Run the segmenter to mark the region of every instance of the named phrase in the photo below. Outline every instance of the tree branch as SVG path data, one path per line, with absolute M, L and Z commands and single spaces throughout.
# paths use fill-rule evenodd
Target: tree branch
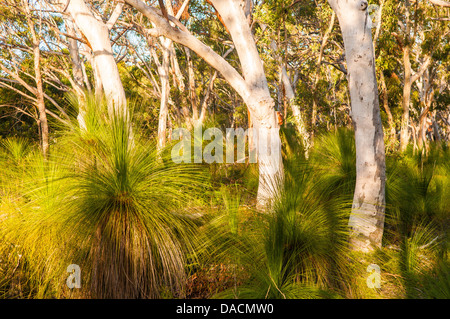
M 429 66 L 431 62 L 431 56 L 427 56 L 426 60 L 425 61 L 421 66 L 419 70 L 414 74 L 411 77 L 411 83 L 413 83 L 421 77 L 425 71 Z
M 447 7 L 450 8 L 450 2 L 441 0 L 429 0 L 432 4 L 443 7 Z
M 159 28 L 162 35 L 170 39 L 187 47 L 193 51 L 206 61 L 210 65 L 221 73 L 234 89 L 243 97 L 248 97 L 250 91 L 247 84 L 241 75 L 223 58 L 209 47 L 188 32 L 184 31 L 185 27 L 181 30 L 172 27 L 169 22 L 158 14 L 155 8 L 149 6 L 139 0 L 125 0 L 125 2 L 138 10 L 150 20 Z M 181 28 L 179 20 L 174 18 L 170 19 Z
M 111 15 L 109 19 L 106 24 L 106 25 L 110 31 L 111 30 L 117 21 L 121 14 L 123 10 L 123 8 L 125 4 L 124 2 L 119 2 L 116 6 Z

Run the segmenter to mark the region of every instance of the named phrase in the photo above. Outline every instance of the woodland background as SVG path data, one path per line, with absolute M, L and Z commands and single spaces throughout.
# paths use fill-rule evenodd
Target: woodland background
M 258 165 L 250 164 L 176 165 L 170 161 L 171 133 L 177 127 L 191 128 L 198 124 L 222 129 L 253 126 L 247 103 L 226 78 L 192 50 L 159 34 L 159 26 L 128 3 L 113 1 L 71 0 L 84 3 L 106 30 L 131 121 L 111 115 L 111 101 L 107 100 L 108 85 L 95 61 L 95 47 L 72 18 L 67 1 L 0 0 L 0 298 L 415 298 L 448 298 L 450 294 L 450 272 L 448 254 L 450 204 L 450 89 L 450 3 L 443 1 L 415 0 L 369 0 L 377 85 L 385 147 L 386 182 L 385 219 L 382 247 L 366 253 L 348 248 L 348 222 L 356 179 L 354 130 L 343 39 L 338 19 L 327 1 L 291 0 L 241 1 L 257 48 L 280 127 L 285 183 L 271 215 L 257 209 Z M 247 66 L 241 62 L 229 30 L 212 3 L 198 0 L 144 1 L 163 17 L 176 16 L 176 27 L 185 30 L 221 56 L 240 74 L 245 74 Z M 84 283 L 81 290 L 66 287 L 67 265 L 80 264 Z M 366 283 L 370 263 L 381 267 L 381 288 L 371 289 Z

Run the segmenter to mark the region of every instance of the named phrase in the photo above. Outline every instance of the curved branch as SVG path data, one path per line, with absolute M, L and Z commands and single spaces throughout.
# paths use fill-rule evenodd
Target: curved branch
M 125 0 L 125 2 L 139 11 L 150 20 L 153 22 L 158 30 L 158 34 L 162 35 L 189 48 L 202 58 L 215 69 L 220 72 L 230 85 L 244 98 L 250 96 L 248 86 L 243 77 L 222 57 L 187 31 L 185 27 L 180 26 L 181 23 L 173 17 L 169 20 L 184 30 L 177 29 L 171 26 L 169 22 L 160 15 L 154 8 L 147 5 L 139 0 Z

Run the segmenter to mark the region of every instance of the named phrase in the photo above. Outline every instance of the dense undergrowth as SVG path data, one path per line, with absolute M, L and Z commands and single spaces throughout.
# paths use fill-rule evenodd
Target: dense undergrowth
M 340 130 L 318 136 L 307 160 L 295 132 L 288 128 L 282 130 L 285 175 L 283 191 L 270 215 L 255 210 L 255 196 L 258 176 L 255 164 L 174 164 L 170 157 L 170 144 L 164 152 L 156 152 L 154 144 L 134 126 L 131 132 L 127 119 L 108 115 L 104 105 L 91 101 L 86 118 L 86 129 L 80 129 L 75 120 L 72 126 L 60 130 L 49 157 L 44 160 L 37 145 L 23 139 L 11 137 L 0 141 L 0 298 L 450 298 L 450 272 L 448 255 L 450 203 L 450 150 L 444 145 L 432 144 L 426 152 L 409 151 L 404 154 L 392 154 L 387 157 L 386 220 L 383 247 L 370 254 L 359 254 L 348 250 L 347 225 L 355 179 L 355 150 L 352 131 Z M 81 266 L 81 289 L 69 289 L 66 284 L 70 264 Z M 366 267 L 373 264 L 380 266 L 380 288 L 370 288 L 366 280 L 371 274 Z

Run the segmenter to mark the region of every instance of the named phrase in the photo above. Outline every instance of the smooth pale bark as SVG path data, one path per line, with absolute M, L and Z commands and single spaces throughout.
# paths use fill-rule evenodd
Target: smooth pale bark
M 169 66 L 170 60 L 170 53 L 169 49 L 170 47 L 171 41 L 167 39 L 161 40 L 162 46 L 162 61 L 160 65 L 158 65 L 158 72 L 160 77 L 161 85 L 161 92 L 160 107 L 158 123 L 158 151 L 165 147 L 166 143 L 167 120 L 168 116 L 168 104 L 170 92 Z M 157 60 L 156 51 L 155 53 L 155 57 Z
M 75 39 L 76 33 L 72 22 L 68 19 L 64 19 L 65 26 L 68 34 L 73 37 L 68 37 L 68 44 L 69 54 L 71 62 L 72 68 L 72 75 L 74 84 L 73 88 L 77 97 L 79 107 L 77 119 L 79 123 L 80 129 L 86 129 L 85 116 L 86 111 L 85 109 L 86 99 L 84 91 L 85 90 L 83 69 L 82 62 L 80 58 L 77 40 Z
M 205 93 L 203 99 L 201 103 L 200 114 L 198 121 L 196 125 L 203 125 L 204 122 L 206 118 L 207 109 L 210 96 L 214 86 L 214 81 L 216 80 L 218 73 L 217 71 L 214 71 L 213 75 L 210 77 L 209 84 Z
M 286 99 L 286 101 L 290 108 L 294 117 L 295 122 L 297 130 L 302 138 L 305 149 L 305 155 L 308 156 L 308 151 L 310 147 L 310 137 L 306 129 L 299 105 L 295 102 L 295 95 L 294 88 L 291 82 L 287 73 L 286 68 L 283 62 L 281 57 L 277 53 L 276 58 L 280 66 L 280 80 L 282 85 L 284 89 L 284 96 Z M 271 49 L 275 52 L 279 51 L 276 42 L 273 40 L 271 43 Z M 263 26 L 264 30 L 266 27 L 264 24 Z
M 356 183 L 351 215 L 349 221 L 351 232 L 350 242 L 353 249 L 366 252 L 371 250 L 375 247 L 381 247 L 384 227 L 385 211 L 385 154 L 382 125 L 380 114 L 371 29 L 371 20 L 367 11 L 368 3 L 364 1 L 354 0 L 328 0 L 338 18 L 344 41 L 346 59 L 347 63 L 349 89 L 351 100 L 352 118 L 355 131 L 356 161 Z
M 440 137 L 439 127 L 436 120 L 436 109 L 433 113 L 432 118 L 432 122 L 433 130 L 435 141 L 441 141 L 441 135 Z
M 418 135 L 417 139 L 417 143 L 419 150 L 425 148 L 427 148 L 427 143 L 426 132 L 429 125 L 428 120 L 428 116 L 431 104 L 431 98 L 430 101 L 426 103 L 423 110 L 420 115 L 419 118 L 419 122 L 418 126 L 419 126 L 417 135 Z
M 191 103 L 192 111 L 192 118 L 194 123 L 198 122 L 199 117 L 199 113 L 197 97 L 196 93 L 195 80 L 195 76 L 192 59 L 191 60 L 190 50 L 187 48 L 185 48 L 187 66 L 188 70 L 189 98 Z
M 105 96 L 108 103 L 108 108 L 110 113 L 116 112 L 127 117 L 126 95 L 120 77 L 117 65 L 114 58 L 109 36 L 109 30 L 107 25 L 101 21 L 97 20 L 87 6 L 84 0 L 70 0 L 67 9 L 78 28 L 84 35 L 89 43 L 93 53 L 93 57 L 94 67 L 102 84 Z
M 423 109 L 419 117 L 419 123 L 418 136 L 417 140 L 418 148 L 421 149 L 427 146 L 426 132 L 428 125 L 428 117 L 434 97 L 434 91 L 431 86 L 432 78 L 430 75 L 430 72 L 426 72 L 423 76 L 423 82 L 420 86 L 421 90 Z
M 411 95 L 412 79 L 412 74 L 410 58 L 410 49 L 409 44 L 403 48 L 404 79 L 402 105 L 402 116 L 401 121 L 400 144 L 400 150 L 405 152 L 409 139 L 409 107 Z
M 258 205 L 261 209 L 270 205 L 270 200 L 278 194 L 282 175 L 281 142 L 279 134 L 279 126 L 274 107 L 274 102 L 270 94 L 262 62 L 253 37 L 247 18 L 243 9 L 242 2 L 238 0 L 212 0 L 211 2 L 222 18 L 226 26 L 230 33 L 241 63 L 244 78 L 250 92 L 250 98 L 243 98 L 250 111 L 254 130 L 259 168 Z
M 383 102 L 383 107 L 385 111 L 388 118 L 389 132 L 389 140 L 396 140 L 396 131 L 394 119 L 389 106 L 388 91 L 384 74 L 382 69 L 380 72 L 380 79 L 382 92 Z M 377 12 L 376 22 L 377 22 L 375 34 L 373 40 L 374 56 L 375 54 L 375 50 L 380 33 L 381 32 L 383 8 L 385 4 L 385 0 L 382 0 L 379 8 Z
M 222 75 L 227 81 L 238 93 L 242 97 L 248 98 L 250 94 L 246 82 L 238 72 L 225 60 L 218 54 L 191 34 L 181 26 L 179 26 L 182 30 L 174 28 L 170 25 L 168 21 L 158 14 L 157 9 L 147 5 L 139 0 L 125 0 L 125 2 L 135 8 L 143 14 L 156 25 L 151 34 L 153 36 L 164 36 L 189 48 L 196 53 L 209 64 L 221 73 Z
M 184 92 L 185 86 L 184 81 L 184 77 L 180 69 L 180 68 L 176 54 L 175 48 L 172 41 L 170 46 L 171 48 L 171 61 L 172 69 L 175 75 L 175 79 L 177 84 L 177 86 L 180 92 Z
M 262 62 L 259 56 L 253 36 L 240 1 L 236 0 L 221 0 L 211 1 L 215 8 L 219 13 L 231 35 L 241 63 L 243 72 L 243 77 L 222 57 L 195 37 L 178 21 L 169 17 L 171 22 L 175 23 L 179 29 L 172 27 L 167 20 L 160 15 L 156 9 L 147 5 L 139 0 L 125 0 L 125 2 L 138 10 L 154 23 L 153 36 L 164 36 L 189 48 L 219 72 L 225 79 L 242 98 L 250 111 L 252 121 L 255 132 L 262 141 L 270 141 L 270 150 L 265 154 L 266 147 L 265 143 L 255 143 L 258 152 L 259 182 L 257 201 L 260 208 L 266 207 L 278 193 L 281 179 L 283 174 L 283 167 L 281 157 L 281 143 L 279 134 L 271 134 L 278 131 L 279 129 L 274 108 L 274 102 L 270 94 Z
M 176 72 L 175 81 L 180 82 L 179 86 L 182 91 L 184 88 L 183 78 L 179 69 L 178 62 L 176 58 L 172 40 L 164 37 L 160 37 L 160 40 L 162 52 L 162 59 L 161 63 L 158 63 L 158 58 L 154 49 L 153 52 L 154 59 L 157 65 L 161 83 L 161 91 L 160 108 L 158 122 L 158 135 L 157 137 L 158 141 L 157 146 L 158 150 L 162 150 L 166 146 L 167 124 L 169 113 L 168 107 L 170 96 L 170 65 L 172 61 L 173 70 Z M 166 1 L 165 6 L 168 14 L 173 16 L 174 14 L 171 1 Z
M 281 79 L 285 91 L 285 95 L 287 99 L 287 102 L 291 110 L 294 117 L 297 129 L 302 138 L 305 149 L 305 154 L 308 155 L 308 151 L 311 146 L 310 143 L 310 137 L 306 129 L 299 105 L 296 103 L 294 90 L 287 74 L 284 64 L 281 69 Z
M 433 4 L 439 6 L 446 7 L 450 8 L 450 2 L 441 0 L 428 0 Z
M 72 74 L 76 87 L 74 88 L 79 95 L 83 94 L 83 90 L 85 89 L 83 76 L 82 63 L 79 55 L 79 51 L 78 46 L 76 38 L 75 40 L 76 34 L 73 24 L 70 20 L 64 19 L 65 26 L 68 34 L 72 36 L 67 38 L 68 43 L 69 55 L 71 60 L 72 70 Z

